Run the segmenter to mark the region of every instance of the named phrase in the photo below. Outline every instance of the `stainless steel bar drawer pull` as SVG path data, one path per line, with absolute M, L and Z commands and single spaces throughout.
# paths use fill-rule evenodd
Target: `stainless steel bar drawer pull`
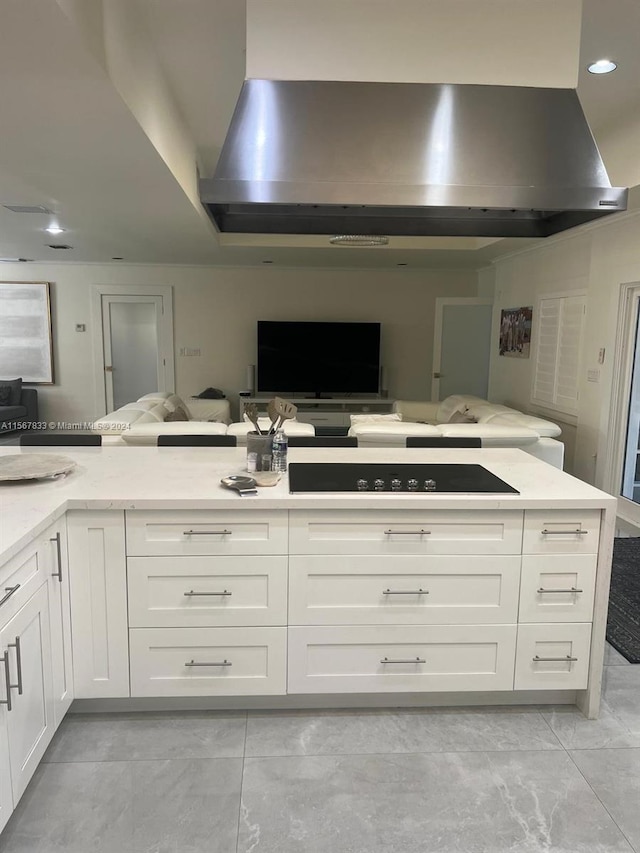
M 221 662 L 195 662 L 193 659 L 189 662 L 185 662 L 185 667 L 225 667 L 232 666 L 232 662 L 226 660 L 226 659 Z
M 540 657 L 537 655 L 533 657 L 533 662 L 574 662 L 578 661 L 578 658 L 569 655 L 562 657 Z
M 541 530 L 541 534 L 546 535 L 587 535 L 589 531 L 579 528 L 575 529 L 557 530 L 550 530 L 545 528 Z
M 62 564 L 61 543 L 61 539 L 59 531 L 55 537 L 50 538 L 50 542 L 56 541 L 57 559 L 57 564 L 58 568 L 57 572 L 52 573 L 52 577 L 57 577 L 60 583 L 62 583 Z
M 17 688 L 19 695 L 22 695 L 23 691 L 22 665 L 21 658 L 20 636 L 16 636 L 14 643 L 9 643 L 8 648 L 16 648 L 17 677 L 18 679 L 16 684 L 9 685 L 13 688 Z
M 389 589 L 383 590 L 383 595 L 424 595 L 429 594 L 429 591 L 421 589 L 414 590 L 395 590 Z
M 20 584 L 16 584 L 15 586 L 11 587 L 5 587 L 4 589 L 6 594 L 0 599 L 0 607 L 20 588 Z
M 183 531 L 183 535 L 187 536 L 200 535 L 231 535 L 233 531 L 226 529 L 220 530 L 187 530 Z
M 191 590 L 187 592 L 184 592 L 184 596 L 188 597 L 201 596 L 231 596 L 233 592 L 227 591 L 226 588 L 223 592 L 217 591 L 205 592 L 207 591 L 200 592 Z
M 4 664 L 5 680 L 6 699 L 0 700 L 0 705 L 7 705 L 7 710 L 12 711 L 11 690 L 9 664 L 9 652 L 6 650 L 2 656 L 2 660 Z
M 538 594 L 555 593 L 583 593 L 582 589 L 571 587 L 572 588 L 560 589 L 551 589 L 539 588 L 537 591 Z
M 426 660 L 418 657 L 410 659 L 389 659 L 385 657 L 379 661 L 382 664 L 425 664 Z
M 398 530 L 388 529 L 384 531 L 384 535 L 430 535 L 431 531 L 426 530 L 422 529 L 416 530 Z

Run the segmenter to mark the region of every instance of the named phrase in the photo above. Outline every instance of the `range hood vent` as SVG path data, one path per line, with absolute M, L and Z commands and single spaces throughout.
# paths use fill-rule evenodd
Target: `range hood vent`
M 510 237 L 543 237 L 627 208 L 627 189 L 612 188 L 575 90 L 462 84 L 428 84 L 316 81 L 279 81 L 252 79 L 244 83 L 213 179 L 200 179 L 200 198 L 220 231 L 244 233 Z

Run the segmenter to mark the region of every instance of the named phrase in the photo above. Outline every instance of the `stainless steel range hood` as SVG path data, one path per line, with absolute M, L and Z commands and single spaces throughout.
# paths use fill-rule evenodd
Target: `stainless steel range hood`
M 222 232 L 262 233 L 517 237 L 543 237 L 627 208 L 627 189 L 612 187 L 574 90 L 461 84 L 429 84 L 311 81 L 278 81 L 255 79 L 245 81 L 213 179 L 200 179 L 200 199 Z

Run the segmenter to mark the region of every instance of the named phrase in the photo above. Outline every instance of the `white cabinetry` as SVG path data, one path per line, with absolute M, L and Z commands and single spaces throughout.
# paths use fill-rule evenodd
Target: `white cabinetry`
M 76 698 L 104 698 L 129 696 L 129 664 L 124 513 L 120 511 L 70 511 L 67 515 L 71 601 L 74 686 Z
M 229 696 L 282 694 L 286 692 L 287 575 L 287 511 L 189 511 L 127 512 L 128 584 L 132 697 L 172 696 Z
M 50 566 L 47 534 L 35 540 L 0 569 L 0 829 L 5 824 L 27 785 L 53 735 L 56 725 L 52 676 L 52 641 L 51 622 L 56 620 L 56 610 L 51 613 L 48 592 L 48 577 Z
M 43 544 L 47 559 L 48 588 L 51 629 L 52 679 L 53 685 L 55 725 L 58 726 L 69 708 L 74 697 L 72 659 L 71 621 L 66 521 L 63 517 L 43 535 Z

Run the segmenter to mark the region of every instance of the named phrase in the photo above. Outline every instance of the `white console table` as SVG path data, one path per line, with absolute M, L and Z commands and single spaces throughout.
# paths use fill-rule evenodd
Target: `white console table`
M 315 426 L 344 427 L 350 426 L 350 414 L 380 414 L 392 412 L 394 400 L 378 396 L 372 397 L 335 397 L 329 398 L 295 397 L 286 396 L 286 399 L 294 403 L 298 409 L 296 417 L 298 421 L 310 423 Z M 240 396 L 241 403 L 256 403 L 261 415 L 266 415 L 266 406 L 271 397 L 265 396 Z

